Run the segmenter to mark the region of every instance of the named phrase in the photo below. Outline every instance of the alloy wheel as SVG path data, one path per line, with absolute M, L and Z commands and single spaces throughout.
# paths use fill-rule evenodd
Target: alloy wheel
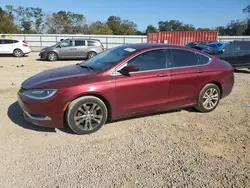
M 217 104 L 219 100 L 219 95 L 218 91 L 214 88 L 211 88 L 209 89 L 205 92 L 203 97 L 203 101 L 202 103 L 204 108 L 208 110 L 209 110 L 215 107 Z
M 51 61 L 55 61 L 56 59 L 57 58 L 55 53 L 50 53 L 49 56 L 49 60 Z
M 74 121 L 77 126 L 83 130 L 92 130 L 99 126 L 99 125 L 102 121 L 103 117 L 103 112 L 101 108 L 98 104 L 91 102 L 87 103 L 85 103 L 78 108 L 74 116 Z
M 24 53 L 20 50 L 16 50 L 15 49 L 14 54 L 16 57 L 21 57 L 23 54 Z

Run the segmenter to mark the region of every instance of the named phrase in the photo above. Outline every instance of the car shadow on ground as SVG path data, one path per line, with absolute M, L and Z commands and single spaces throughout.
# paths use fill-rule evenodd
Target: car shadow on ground
M 7 114 L 11 121 L 16 124 L 25 129 L 34 130 L 32 131 L 47 132 L 56 132 L 54 128 L 50 128 L 42 127 L 34 125 L 33 124 L 28 122 L 24 119 L 22 110 L 19 105 L 17 101 L 9 106 Z
M 234 72 L 237 73 L 250 74 L 250 70 L 237 69 L 236 68 Z
M 15 102 L 9 106 L 7 114 L 11 121 L 21 127 L 25 129 L 41 132 L 56 132 L 55 128 L 50 128 L 38 126 L 33 124 L 26 121 L 23 116 L 23 112 L 19 105 L 17 101 Z M 134 116 L 129 117 L 107 122 L 106 125 L 113 124 L 111 123 L 121 122 L 125 121 L 130 120 L 147 117 L 159 115 L 164 114 L 174 113 L 179 112 L 183 110 L 190 112 L 198 112 L 193 108 L 185 108 L 183 109 L 179 109 L 167 111 L 158 112 L 150 114 Z M 59 130 L 65 133 L 70 134 L 75 134 L 69 127 L 69 126 L 65 124 L 64 127 L 65 128 L 59 129 Z
M 0 57 L 9 57 L 18 58 L 22 58 L 22 57 L 16 57 L 12 55 L 14 54 L 1 54 Z M 24 56 L 23 57 L 28 57 L 28 54 L 24 54 Z
M 37 58 L 36 61 L 45 62 L 54 62 L 61 61 L 65 62 L 74 61 L 78 62 L 81 61 L 85 61 L 88 59 L 59 59 L 56 61 L 49 61 L 45 59 L 43 59 Z

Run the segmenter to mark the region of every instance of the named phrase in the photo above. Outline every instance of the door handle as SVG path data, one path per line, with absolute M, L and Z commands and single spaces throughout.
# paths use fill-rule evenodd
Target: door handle
M 168 76 L 168 74 L 158 74 L 157 77 L 164 77 Z
M 203 73 L 205 71 L 201 70 L 197 70 L 196 73 Z

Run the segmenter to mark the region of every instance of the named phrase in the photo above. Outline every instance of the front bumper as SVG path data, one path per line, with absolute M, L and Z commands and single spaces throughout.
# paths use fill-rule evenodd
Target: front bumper
M 45 59 L 43 60 L 47 59 L 47 53 L 43 52 L 41 52 L 39 53 L 40 59 Z
M 39 126 L 55 128 L 62 128 L 63 126 L 64 113 L 63 108 L 64 104 L 57 99 L 59 97 L 56 97 L 50 100 L 37 100 L 31 99 L 22 95 L 22 94 L 18 93 L 18 102 L 20 106 L 24 113 L 24 117 L 27 121 Z

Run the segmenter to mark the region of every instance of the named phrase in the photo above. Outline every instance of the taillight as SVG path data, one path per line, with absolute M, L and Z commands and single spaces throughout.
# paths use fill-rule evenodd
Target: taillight
M 28 47 L 28 44 L 23 44 L 24 47 Z

